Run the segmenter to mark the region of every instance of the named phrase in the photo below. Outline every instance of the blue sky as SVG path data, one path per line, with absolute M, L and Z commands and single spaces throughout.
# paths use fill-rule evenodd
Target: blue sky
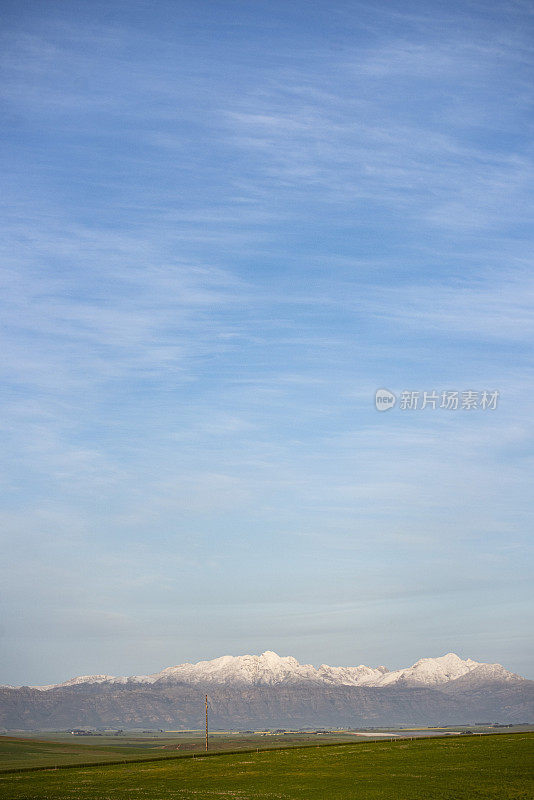
M 143 674 L 178 662 L 271 649 L 311 663 L 403 665 L 450 650 L 534 677 L 534 654 L 529 646 L 533 460 L 532 83 L 534 15 L 529 2 L 512 2 L 53 2 L 2 5 L 2 383 L 2 683 L 48 683 L 83 673 Z M 497 410 L 375 410 L 373 393 L 381 386 L 395 391 L 499 390 Z

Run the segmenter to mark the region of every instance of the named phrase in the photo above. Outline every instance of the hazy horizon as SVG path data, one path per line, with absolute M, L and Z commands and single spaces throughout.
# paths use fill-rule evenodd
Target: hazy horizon
M 527 3 L 426 1 L 222 2 L 9 0 L 2 5 L 3 182 L 1 492 L 2 572 L 0 684 L 48 684 L 83 674 L 136 675 L 232 653 L 286 652 L 303 663 L 408 665 L 423 657 L 451 652 L 534 678 L 532 631 L 533 410 L 532 123 L 533 10 Z M 395 393 L 396 407 L 381 413 L 374 405 L 378 388 Z M 407 392 L 415 392 L 418 408 L 409 408 Z M 460 405 L 443 406 L 452 391 Z

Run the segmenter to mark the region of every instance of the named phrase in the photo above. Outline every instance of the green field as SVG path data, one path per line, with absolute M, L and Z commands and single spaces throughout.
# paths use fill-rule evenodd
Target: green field
M 174 758 L 204 752 L 205 746 L 204 734 L 200 732 L 133 734 L 124 734 L 120 736 L 100 735 L 73 736 L 68 733 L 55 732 L 51 733 L 40 732 L 35 734 L 7 735 L 0 736 L 0 771 L 21 768 L 48 767 L 127 760 Z M 263 749 L 277 747 L 312 745 L 319 743 L 353 741 L 355 736 L 345 733 L 329 734 L 295 733 L 280 735 L 270 734 L 214 733 L 210 735 L 210 752 L 222 752 L 232 750 Z
M 127 731 L 115 736 L 112 732 L 91 733 L 74 736 L 68 732 L 51 732 L 23 732 L 0 735 L 0 772 L 13 768 L 47 767 L 115 761 L 164 758 L 184 756 L 203 752 L 205 748 L 204 731 Z M 414 736 L 443 735 L 448 729 L 417 728 L 413 729 L 374 729 L 366 732 L 358 731 L 287 731 L 282 734 L 273 732 L 210 732 L 210 752 L 219 752 L 321 744 L 338 742 L 343 743 L 358 741 L 369 738 L 390 738 L 394 736 Z M 479 726 L 471 730 L 482 733 L 493 732 L 489 726 Z M 530 725 L 511 730 L 520 731 L 530 730 Z M 456 734 L 462 728 L 454 728 Z
M 185 757 L 167 761 L 26 772 L 0 775 L 0 797 L 12 800 L 164 800 L 189 798 L 196 800 L 219 798 L 238 800 L 257 798 L 277 800 L 531 800 L 534 795 L 533 765 L 534 733 L 508 734 L 385 742 L 369 741 L 347 744 L 196 757 Z

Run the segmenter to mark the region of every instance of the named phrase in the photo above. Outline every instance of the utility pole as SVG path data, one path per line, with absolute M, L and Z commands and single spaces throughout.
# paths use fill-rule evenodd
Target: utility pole
M 208 751 L 208 697 L 206 693 L 205 700 L 205 713 L 206 717 L 205 734 L 205 750 Z

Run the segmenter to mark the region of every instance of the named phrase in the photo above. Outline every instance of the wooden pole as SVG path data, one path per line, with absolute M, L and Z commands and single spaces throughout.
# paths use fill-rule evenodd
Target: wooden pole
M 206 694 L 205 699 L 205 711 L 206 717 L 205 736 L 205 750 L 208 751 L 208 697 Z

